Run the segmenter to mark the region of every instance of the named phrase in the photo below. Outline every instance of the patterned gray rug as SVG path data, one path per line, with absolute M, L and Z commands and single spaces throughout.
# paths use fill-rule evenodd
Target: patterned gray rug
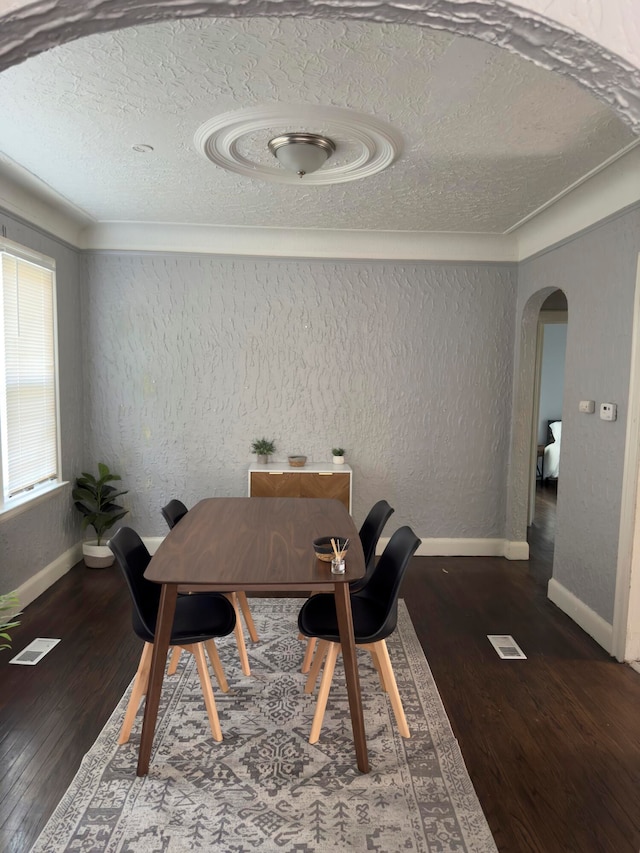
M 104 851 L 110 853 L 177 853 L 198 850 L 226 853 L 323 853 L 327 851 L 361 851 L 433 853 L 493 853 L 497 851 L 404 603 L 400 601 L 399 628 L 387 643 L 412 736 L 406 741 L 398 735 L 390 706 L 367 652 L 358 652 L 371 771 L 365 775 L 356 771 L 343 671 L 338 662 L 319 743 L 312 746 L 307 743 L 316 699 L 303 693 L 304 677 L 299 670 L 305 645 L 298 640 L 296 619 L 301 599 L 251 599 L 251 606 L 261 642 L 249 649 L 252 677 L 242 676 L 233 635 L 217 642 L 231 691 L 225 695 L 214 686 L 224 739 L 220 744 L 212 740 L 192 655 L 183 653 L 178 673 L 165 681 L 149 776 L 138 779 L 135 774 L 141 719 L 140 712 L 129 743 L 119 748 L 116 742 L 128 696 L 127 692 L 95 743 L 31 853 L 60 853 L 64 851 Z

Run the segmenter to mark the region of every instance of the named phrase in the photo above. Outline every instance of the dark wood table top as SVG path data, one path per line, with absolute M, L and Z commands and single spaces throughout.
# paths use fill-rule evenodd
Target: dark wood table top
M 310 587 L 331 589 L 335 583 L 350 582 L 365 575 L 364 557 L 357 529 L 345 506 L 339 500 L 303 498 L 252 498 L 207 498 L 196 504 L 170 532 L 153 557 L 145 573 L 148 579 L 155 582 L 190 586 L 213 585 L 219 590 L 258 590 L 289 591 L 304 590 Z M 344 576 L 331 574 L 330 562 L 318 561 L 313 549 L 313 540 L 322 536 L 342 536 L 350 539 Z

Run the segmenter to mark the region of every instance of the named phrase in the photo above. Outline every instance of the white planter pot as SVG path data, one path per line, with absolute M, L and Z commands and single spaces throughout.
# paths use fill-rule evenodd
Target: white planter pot
M 333 456 L 333 464 L 336 465 L 344 464 L 345 459 L 344 456 Z
M 85 565 L 89 568 L 106 568 L 110 566 L 114 563 L 115 559 L 114 555 L 107 545 L 97 545 L 97 540 L 89 540 L 83 542 L 82 548 Z

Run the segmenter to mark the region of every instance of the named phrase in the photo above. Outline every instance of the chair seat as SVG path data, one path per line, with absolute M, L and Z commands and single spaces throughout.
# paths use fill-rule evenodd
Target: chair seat
M 178 645 L 192 644 L 214 636 L 225 636 L 233 631 L 236 621 L 235 610 L 226 597 L 220 594 L 208 594 L 200 593 L 195 595 L 179 596 L 176 605 L 175 615 L 171 635 L 171 645 Z
M 312 636 L 333 642 L 339 642 L 339 633 L 334 595 L 322 593 L 310 597 L 303 605 L 299 613 L 298 624 L 300 632 L 306 636 Z M 379 604 L 375 601 L 353 594 L 351 598 L 351 603 L 355 642 L 359 644 L 374 642 L 381 638 L 381 626 L 386 624 L 386 602 Z

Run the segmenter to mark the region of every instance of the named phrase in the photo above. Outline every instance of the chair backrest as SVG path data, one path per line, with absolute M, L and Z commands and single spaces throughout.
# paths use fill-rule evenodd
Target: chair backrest
M 370 580 L 360 593 L 354 593 L 354 598 L 362 598 L 373 602 L 380 611 L 380 626 L 374 639 L 383 639 L 394 631 L 397 623 L 397 603 L 401 582 L 413 556 L 421 542 L 409 526 L 403 526 L 394 532 L 372 573 Z
M 161 586 L 145 579 L 144 573 L 151 559 L 149 552 L 137 533 L 129 527 L 121 527 L 108 542 L 109 547 L 115 556 L 125 577 L 132 599 L 132 619 L 134 632 L 147 642 L 153 642 L 159 605 Z
M 171 529 L 187 514 L 188 510 L 184 503 L 177 499 L 172 499 L 168 504 L 161 508 L 161 512 L 170 529 Z
M 370 510 L 359 532 L 359 536 L 361 541 L 364 554 L 366 573 L 365 578 L 367 579 L 373 569 L 375 562 L 375 553 L 376 547 L 383 529 L 386 523 L 394 510 L 386 500 L 380 500 Z M 362 586 L 362 580 L 357 583 Z

